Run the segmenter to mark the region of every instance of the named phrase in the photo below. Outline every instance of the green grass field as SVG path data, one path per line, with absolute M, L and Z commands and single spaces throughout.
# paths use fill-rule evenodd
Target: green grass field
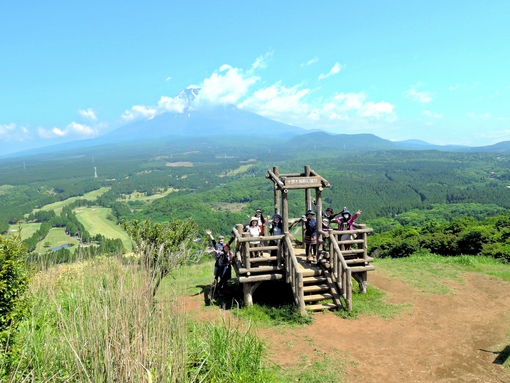
M 40 209 L 34 209 L 33 212 L 34 213 L 41 210 L 46 211 L 54 210 L 58 216 L 61 212 L 63 207 L 79 199 L 85 199 L 91 201 L 95 200 L 101 195 L 110 189 L 107 187 L 102 187 L 102 188 L 95 190 L 85 194 L 84 196 L 74 197 L 69 198 L 63 201 L 60 201 L 50 204 L 44 206 Z
M 28 238 L 32 236 L 40 227 L 42 223 L 25 223 L 21 224 L 21 236 L 23 240 Z M 18 225 L 10 225 L 9 228 L 9 233 L 16 233 L 18 230 Z
M 144 193 L 136 192 L 136 191 L 130 194 L 126 195 L 123 196 L 126 197 L 118 200 L 122 201 L 141 201 L 150 203 L 151 202 L 157 199 L 163 198 L 172 192 L 177 191 L 177 189 L 169 188 L 168 190 L 162 193 L 156 194 L 150 196 L 146 196 Z
M 11 185 L 3 184 L 5 185 L 0 185 L 0 195 L 3 192 L 11 189 L 15 187 Z
M 83 207 L 84 208 L 79 208 L 74 211 L 78 219 L 84 226 L 87 231 L 93 236 L 100 234 L 107 238 L 115 239 L 120 238 L 127 249 L 131 249 L 131 243 L 128 235 L 120 226 L 109 220 L 106 218 L 110 210 L 111 209 L 98 207 L 87 208 Z
M 49 232 L 45 239 L 39 242 L 36 247 L 36 253 L 42 254 L 48 252 L 49 249 L 65 244 L 72 244 L 75 245 L 69 249 L 72 251 L 79 245 L 79 241 L 71 237 L 65 233 L 64 229 L 60 228 L 52 228 Z M 50 247 L 44 247 L 44 243 L 50 242 Z

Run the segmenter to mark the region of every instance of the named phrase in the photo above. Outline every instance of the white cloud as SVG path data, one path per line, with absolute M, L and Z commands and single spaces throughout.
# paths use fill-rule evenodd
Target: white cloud
M 261 78 L 244 72 L 240 69 L 232 67 L 226 64 L 220 67 L 219 72 L 215 72 L 208 78 L 204 79 L 203 83 L 200 87 L 201 89 L 199 94 L 195 101 L 198 106 L 210 104 L 234 104 L 240 101 L 247 93 L 249 88 Z
M 272 57 L 273 53 L 274 52 L 269 52 L 262 56 L 259 56 L 252 65 L 251 69 L 247 72 L 250 74 L 254 72 L 255 70 L 259 69 L 263 69 L 267 68 L 268 64 L 268 63 Z
M 315 57 L 311 59 L 305 63 L 302 63 L 300 66 L 302 67 L 309 66 L 319 61 L 318 57 Z
M 419 83 L 416 85 L 411 87 L 408 91 L 404 92 L 404 96 L 418 102 L 423 103 L 428 103 L 432 101 L 431 93 L 429 92 L 416 90 L 416 88 L 422 85 L 423 84 Z
M 239 104 L 238 107 L 249 110 L 269 118 L 280 120 L 282 115 L 291 116 L 300 116 L 308 112 L 308 106 L 302 99 L 311 91 L 308 89 L 300 89 L 297 85 L 289 88 L 277 83 L 266 88 L 262 88 L 256 91 L 249 97 Z
M 459 88 L 459 84 L 455 84 L 457 85 L 451 86 L 448 88 L 450 91 L 452 90 L 456 90 L 455 89 Z
M 38 135 L 43 138 L 47 138 L 70 137 L 68 136 L 83 138 L 91 138 L 96 136 L 99 134 L 99 130 L 96 128 L 74 122 L 72 122 L 62 129 L 55 127 L 51 129 L 46 129 L 42 127 L 38 127 Z
M 86 119 L 93 121 L 97 121 L 97 116 L 96 116 L 94 111 L 90 108 L 86 110 L 79 110 L 78 113 L 83 117 Z
M 440 113 L 433 112 L 429 110 L 424 110 L 423 113 L 426 116 L 431 117 L 437 119 L 439 119 L 443 117 L 443 114 L 438 114 Z
M 172 77 L 170 76 L 169 76 L 164 80 L 168 82 L 169 81 L 171 81 Z
M 466 113 L 466 115 L 473 119 L 481 119 L 486 120 L 490 118 L 491 118 L 491 114 L 489 113 L 480 114 L 476 114 L 471 112 Z
M 0 140 L 7 141 L 24 141 L 31 138 L 30 137 L 28 129 L 24 126 L 19 126 L 14 123 L 8 124 L 0 124 Z
M 198 109 L 212 105 L 233 104 L 238 107 L 278 121 L 306 128 L 332 130 L 351 129 L 355 126 L 368 126 L 377 122 L 379 127 L 386 122 L 393 122 L 397 120 L 394 105 L 386 101 L 368 101 L 366 93 L 340 93 L 326 97 L 312 97 L 320 90 L 307 88 L 300 84 L 288 86 L 279 82 L 256 88 L 261 78 L 253 74 L 253 70 L 265 67 L 265 63 L 270 54 L 258 58 L 248 71 L 225 64 L 195 87 L 200 88 L 200 92 L 190 106 L 194 109 Z M 173 97 L 162 96 L 159 101 L 157 106 L 149 106 L 137 105 L 125 111 L 122 117 L 125 122 L 140 118 L 150 119 L 164 112 L 182 113 L 187 109 L 187 101 L 178 97 Z M 343 67 L 337 62 L 324 78 L 338 73 Z M 309 63 L 316 62 L 313 58 Z
M 133 121 L 139 119 L 146 119 L 148 120 L 154 118 L 157 114 L 157 109 L 154 107 L 149 107 L 141 105 L 136 105 L 131 108 L 131 110 L 127 110 L 123 113 L 121 117 L 123 121 L 128 122 Z
M 337 61 L 331 69 L 327 74 L 320 74 L 318 78 L 320 80 L 321 80 L 336 74 L 340 72 L 342 68 L 342 67 Z

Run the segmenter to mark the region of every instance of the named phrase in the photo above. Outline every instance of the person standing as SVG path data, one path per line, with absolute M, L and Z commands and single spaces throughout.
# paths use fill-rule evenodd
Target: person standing
M 249 233 L 251 237 L 257 238 L 261 236 L 261 231 L 259 225 L 259 220 L 258 218 L 254 216 L 255 217 L 251 217 L 250 224 L 245 227 L 245 231 Z M 260 245 L 260 241 L 258 240 L 254 240 L 256 241 L 250 241 L 250 247 L 259 247 Z M 255 252 L 255 256 L 261 256 L 261 252 Z M 251 254 L 250 252 L 250 256 L 251 258 Z
M 218 236 L 218 242 L 215 240 L 211 230 L 207 229 L 206 232 L 211 240 L 213 246 L 213 250 L 215 257 L 214 272 L 214 276 L 213 285 L 216 286 L 218 282 L 218 277 L 219 279 L 223 275 L 224 271 L 220 265 L 220 263 L 223 265 L 224 261 L 220 262 L 221 255 L 222 257 L 221 252 L 223 252 L 224 246 L 228 246 L 230 252 L 230 244 L 235 240 L 232 236 L 227 245 L 224 242 L 224 236 Z
M 305 215 L 302 219 L 305 224 L 305 232 L 304 237 L 306 260 L 313 264 L 317 263 L 316 251 L 317 239 L 317 222 L 315 218 L 314 219 L 315 214 L 312 210 L 308 210 Z
M 274 214 L 271 222 L 269 222 L 269 234 L 272 236 L 281 235 L 283 232 L 283 225 L 282 218 L 280 214 Z M 271 240 L 269 245 L 275 246 L 278 244 L 278 240 Z M 277 256 L 277 250 L 271 250 L 271 256 Z M 268 219 L 269 221 L 269 216 L 268 215 Z

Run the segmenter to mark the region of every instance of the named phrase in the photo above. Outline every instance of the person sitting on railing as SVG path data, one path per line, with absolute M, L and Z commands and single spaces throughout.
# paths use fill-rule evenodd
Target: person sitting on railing
M 249 233 L 251 237 L 260 237 L 261 235 L 261 231 L 259 225 L 259 219 L 256 217 L 252 217 L 249 225 L 245 226 L 245 231 Z M 260 241 L 250 241 L 250 247 L 259 247 L 260 245 Z M 256 252 L 254 256 L 262 256 L 262 252 Z M 251 252 L 250 255 L 251 257 Z
M 317 263 L 316 251 L 317 239 L 317 223 L 312 210 L 308 210 L 302 218 L 305 224 L 305 230 L 304 237 L 306 260 L 313 264 Z
M 218 242 L 216 242 L 212 234 L 211 230 L 207 229 L 206 232 L 211 240 L 213 245 L 213 249 L 215 257 L 214 271 L 214 275 L 215 279 L 213 281 L 213 285 L 217 285 L 219 277 L 220 279 L 224 271 L 220 268 L 219 261 L 220 256 L 219 252 L 222 252 L 225 246 L 228 246 L 230 252 L 230 246 L 234 239 L 232 236 L 227 244 L 224 243 L 224 236 L 218 236 Z
M 361 210 L 358 210 L 352 217 L 350 213 L 345 206 L 341 213 L 341 217 L 337 218 L 333 221 L 338 223 L 338 231 L 354 230 L 354 223 L 361 213 Z M 340 240 L 345 241 L 354 239 L 356 235 L 348 234 L 342 234 Z M 345 244 L 345 250 L 351 250 L 351 244 Z
M 271 236 L 276 235 L 281 235 L 283 232 L 283 227 L 282 218 L 280 214 L 275 214 L 272 216 L 272 220 L 269 224 L 269 233 Z M 269 245 L 275 246 L 279 243 L 278 242 L 277 240 L 271 240 Z M 271 250 L 271 256 L 277 256 L 277 250 Z M 268 222 L 269 220 L 269 215 L 268 217 Z

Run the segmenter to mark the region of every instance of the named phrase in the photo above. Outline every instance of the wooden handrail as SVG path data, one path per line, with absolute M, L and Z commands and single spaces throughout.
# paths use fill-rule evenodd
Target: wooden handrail
M 284 241 L 286 247 L 287 253 L 287 260 L 285 264 L 286 271 L 287 275 L 287 282 L 291 284 L 291 288 L 299 311 L 302 315 L 306 314 L 305 304 L 304 300 L 303 283 L 303 275 L 300 270 L 298 261 L 294 253 L 291 241 L 289 235 L 286 235 Z

